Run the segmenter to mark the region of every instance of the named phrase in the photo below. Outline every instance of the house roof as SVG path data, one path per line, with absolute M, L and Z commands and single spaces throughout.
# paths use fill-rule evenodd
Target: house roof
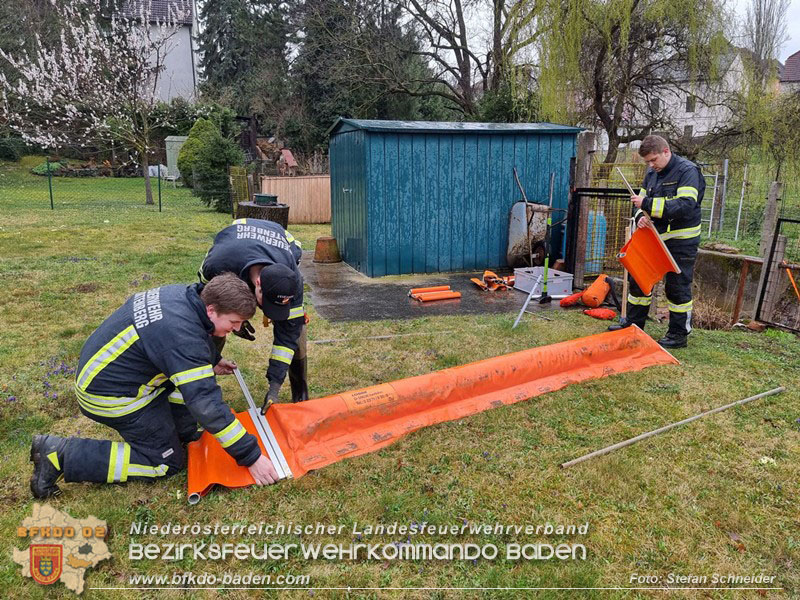
M 786 59 L 781 80 L 781 82 L 796 82 L 800 81 L 800 51 L 797 51 Z
M 138 17 L 145 2 L 150 2 L 151 22 L 163 21 L 169 17 L 172 10 L 177 14 L 176 24 L 185 25 L 193 25 L 193 5 L 192 0 L 125 0 L 122 6 L 122 12 L 124 16 L 133 19 Z
M 430 133 L 470 133 L 475 134 L 484 133 L 571 133 L 576 134 L 583 130 L 582 128 L 549 123 L 491 123 L 469 122 L 400 121 L 380 120 L 366 120 L 352 119 L 340 117 L 327 132 L 330 135 L 358 129 L 370 131 L 405 133 L 421 132 Z

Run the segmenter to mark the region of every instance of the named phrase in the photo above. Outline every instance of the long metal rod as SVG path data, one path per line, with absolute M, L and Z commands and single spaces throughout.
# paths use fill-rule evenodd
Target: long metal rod
M 708 237 L 711 237 L 712 226 L 715 208 L 716 206 L 716 193 L 718 181 L 719 174 L 715 172 L 714 177 L 714 183 L 712 195 L 712 199 L 711 210 L 709 218 Z
M 237 366 L 233 371 L 236 379 L 247 401 L 250 408 L 255 410 L 256 405 L 242 376 Z
M 609 453 L 620 448 L 628 446 L 645 439 L 661 433 L 678 426 L 686 424 L 706 416 L 720 412 L 735 406 L 741 405 L 763 397 L 774 395 L 785 391 L 785 387 L 781 386 L 771 390 L 701 413 L 683 420 L 640 435 L 604 448 L 570 461 L 560 464 L 561 468 L 566 468 L 595 457 Z
M 532 285 L 531 289 L 512 327 L 512 329 L 516 328 L 523 315 L 526 311 L 527 306 L 532 298 L 538 284 L 541 280 L 541 276 L 536 279 Z
M 740 196 L 740 200 L 738 210 L 735 235 L 735 240 L 738 240 L 742 209 L 743 201 L 746 187 L 747 183 L 747 173 L 749 165 L 747 163 L 745 166 Z
M 637 195 L 634 191 L 632 187 L 627 180 L 623 173 L 619 167 L 616 167 L 616 169 L 619 173 L 624 183 L 631 195 Z
M 250 407 L 248 411 L 257 429 L 260 438 L 277 472 L 282 479 L 292 477 L 291 471 L 280 447 L 272 432 L 266 419 L 260 412 L 256 405 L 239 369 L 235 368 L 233 372 L 238 383 Z
M 375 336 L 357 337 L 349 338 L 345 337 L 339 338 L 329 338 L 317 340 L 309 340 L 308 344 L 326 344 L 342 342 L 369 340 L 381 340 L 392 339 L 400 337 L 427 335 L 432 335 L 455 332 L 457 330 L 434 330 L 432 331 L 415 332 L 407 333 L 381 335 Z

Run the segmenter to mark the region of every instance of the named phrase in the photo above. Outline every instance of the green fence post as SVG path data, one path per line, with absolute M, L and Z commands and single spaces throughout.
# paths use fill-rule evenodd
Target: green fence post
M 162 210 L 162 198 L 161 189 L 160 162 L 157 166 L 158 174 L 158 190 L 159 208 L 159 212 L 163 211 Z
M 50 198 L 51 210 L 54 210 L 54 203 L 52 185 L 52 175 L 50 166 L 49 155 L 46 159 L 48 178 L 49 196 Z

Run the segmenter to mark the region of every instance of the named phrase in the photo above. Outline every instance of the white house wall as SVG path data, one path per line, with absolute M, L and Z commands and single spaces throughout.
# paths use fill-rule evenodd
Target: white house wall
M 196 78 L 196 72 L 193 57 L 193 43 L 191 35 L 191 27 L 187 25 L 180 28 L 169 41 L 163 70 L 159 77 L 158 88 L 158 97 L 162 100 L 167 102 L 176 97 L 181 97 L 190 101 L 195 98 Z M 152 35 L 158 35 L 155 30 Z

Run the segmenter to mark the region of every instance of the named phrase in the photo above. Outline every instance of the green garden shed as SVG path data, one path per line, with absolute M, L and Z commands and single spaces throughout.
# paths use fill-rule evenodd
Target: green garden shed
M 330 152 L 332 231 L 345 262 L 371 277 L 398 274 L 480 270 L 505 266 L 510 207 L 521 198 L 512 173 L 515 166 L 530 201 L 547 204 L 550 173 L 555 173 L 554 208 L 565 209 L 554 214 L 554 221 L 565 217 L 568 199 L 570 160 L 575 154 L 578 128 L 547 123 L 504 124 L 500 123 L 441 122 L 361 120 L 339 118 L 330 130 Z M 564 243 L 563 225 L 555 229 L 552 241 L 553 258 L 559 256 Z

